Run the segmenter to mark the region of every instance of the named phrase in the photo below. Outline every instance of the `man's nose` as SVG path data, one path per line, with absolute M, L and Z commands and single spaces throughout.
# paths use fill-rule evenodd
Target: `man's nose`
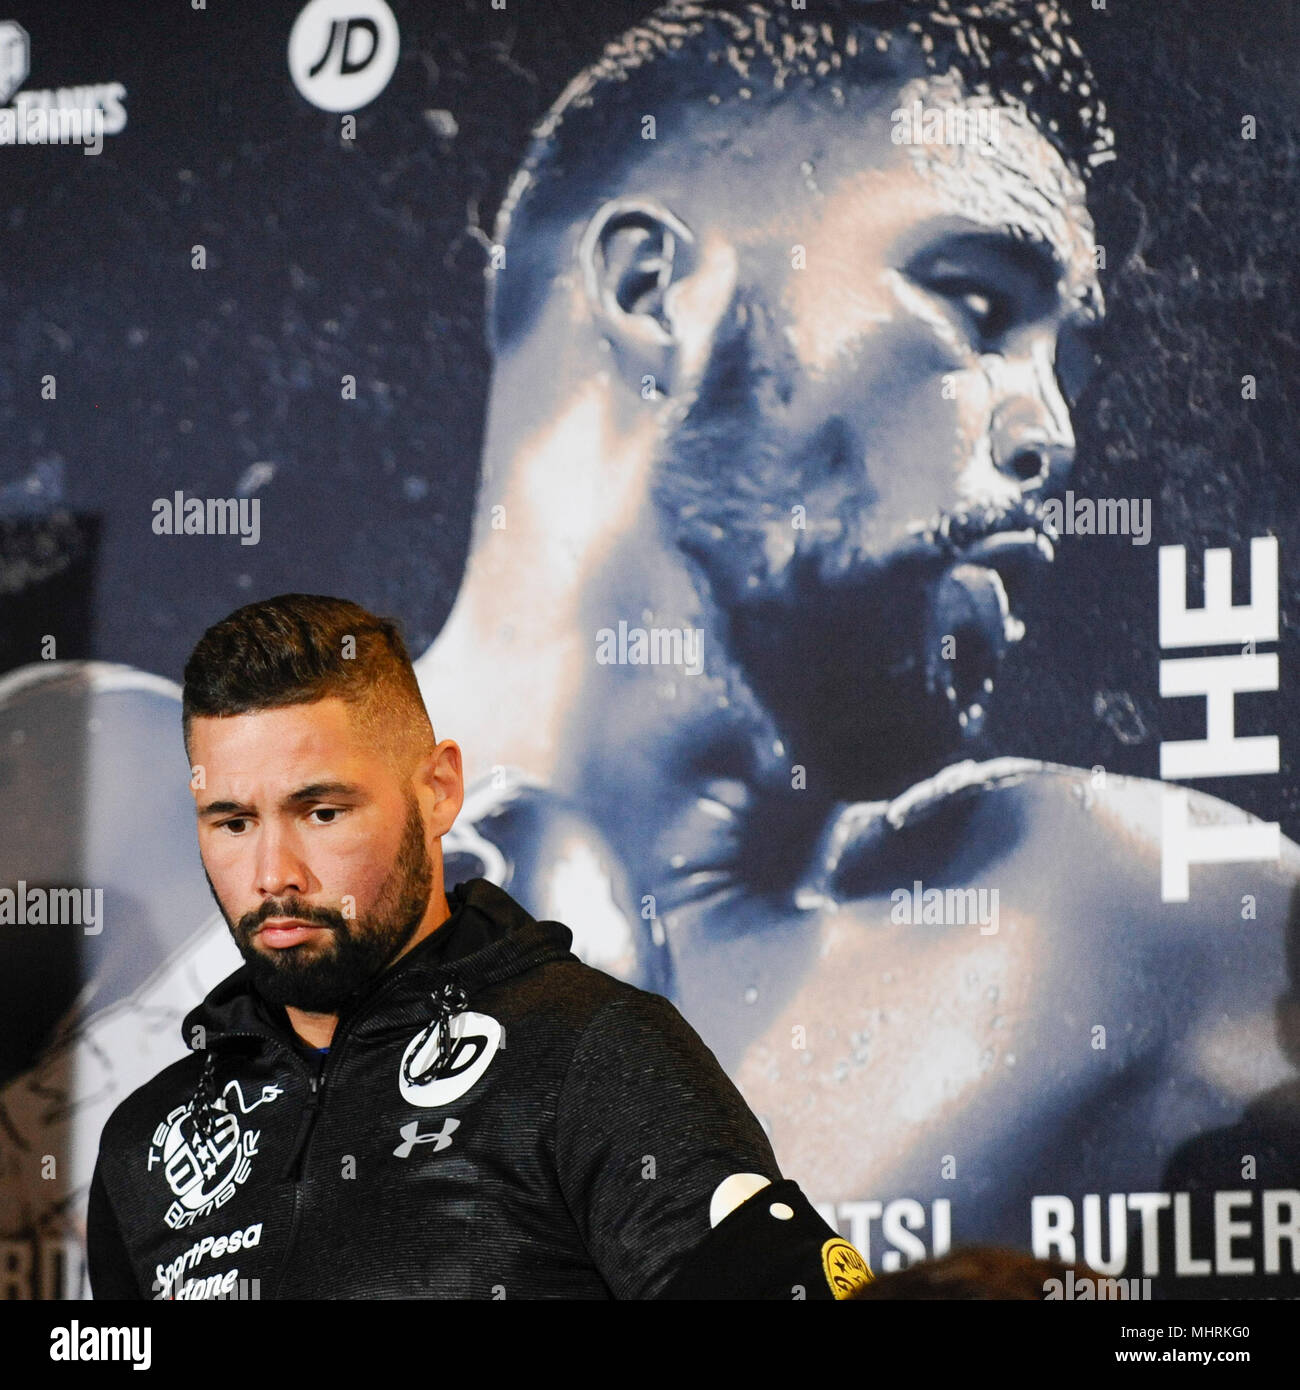
M 1058 385 L 1052 354 L 1046 347 L 1041 347 L 1013 366 L 1007 363 L 1001 374 L 1004 391 L 991 420 L 991 446 L 993 462 L 998 471 L 1028 491 L 1062 481 L 1074 464 L 1076 445 L 1068 407 Z
M 305 866 L 287 837 L 270 829 L 263 831 L 258 848 L 255 888 L 264 899 L 280 897 L 292 892 L 304 894 L 309 891 Z

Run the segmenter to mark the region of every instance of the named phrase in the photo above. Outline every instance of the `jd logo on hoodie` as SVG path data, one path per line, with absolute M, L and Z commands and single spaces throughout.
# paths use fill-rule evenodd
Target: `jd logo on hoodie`
M 398 1080 L 401 1096 L 411 1104 L 424 1108 L 443 1106 L 465 1095 L 485 1073 L 503 1040 L 503 1029 L 497 1020 L 488 1015 L 467 1011 L 452 1016 L 448 1027 L 447 1048 L 441 1048 L 441 1025 L 435 1022 L 427 1026 L 408 1044 L 401 1061 Z

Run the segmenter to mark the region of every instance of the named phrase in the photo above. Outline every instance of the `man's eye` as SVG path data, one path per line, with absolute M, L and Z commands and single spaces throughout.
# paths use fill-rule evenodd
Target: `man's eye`
M 235 818 L 221 823 L 221 828 L 235 835 L 242 834 L 248 823 L 247 818 Z
M 958 285 L 948 291 L 963 307 L 970 319 L 978 336 L 982 339 L 989 340 L 999 337 L 1010 325 L 1012 315 L 1010 302 L 1007 298 L 988 288 L 976 285 Z
M 333 823 L 335 819 L 343 814 L 343 808 L 321 807 L 313 809 L 310 815 L 325 818 L 316 822 L 319 824 L 329 824 Z
M 930 281 L 931 290 L 959 306 L 970 325 L 974 336 L 982 342 L 992 341 L 1002 336 L 1011 325 L 1014 314 L 1014 306 L 1010 298 L 984 282 L 965 275 L 941 275 Z

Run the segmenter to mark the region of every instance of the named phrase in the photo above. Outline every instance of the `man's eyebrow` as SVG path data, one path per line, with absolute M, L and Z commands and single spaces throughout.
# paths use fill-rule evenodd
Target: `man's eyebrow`
M 1042 291 L 1053 291 L 1067 271 L 1055 245 L 1026 227 L 991 227 L 986 229 L 974 229 L 949 235 L 929 248 L 921 259 L 939 259 L 945 255 L 958 256 L 964 253 L 986 256 L 1004 263 L 1007 268 L 1031 277 Z
M 216 800 L 201 805 L 198 809 L 198 814 L 201 818 L 233 813 L 248 813 L 250 808 L 240 803 L 230 800 Z
M 296 806 L 333 797 L 361 796 L 364 790 L 358 785 L 341 781 L 319 781 L 299 788 L 282 798 L 280 805 L 285 808 Z M 231 800 L 217 800 L 203 804 L 198 810 L 198 816 L 208 818 L 219 815 L 234 814 L 252 815 L 254 809 L 246 804 Z
M 1032 228 L 1016 224 L 997 227 L 979 227 L 950 232 L 935 239 L 913 257 L 907 267 L 909 274 L 923 273 L 924 268 L 946 258 L 959 263 L 966 256 L 994 261 L 1011 274 L 1029 276 L 1036 294 L 1055 296 L 1063 290 L 1069 297 L 1075 326 L 1086 334 L 1099 329 L 1103 312 L 1100 290 L 1094 281 L 1088 278 L 1075 285 L 1064 285 L 1069 273 L 1057 246 Z
M 292 792 L 282 799 L 281 805 L 286 807 L 333 797 L 361 796 L 363 790 L 359 785 L 340 781 L 322 781 L 309 784 Z

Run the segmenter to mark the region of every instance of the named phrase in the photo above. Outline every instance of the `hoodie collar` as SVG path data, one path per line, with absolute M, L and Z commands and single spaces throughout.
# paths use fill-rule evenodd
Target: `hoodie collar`
M 372 981 L 340 1011 L 340 1031 L 370 1036 L 427 1024 L 433 1014 L 444 1011 L 449 991 L 461 990 L 467 1000 L 478 991 L 548 961 L 572 959 L 570 929 L 555 921 L 538 921 L 502 889 L 478 877 L 456 886 L 447 896 L 451 914 L 439 928 Z M 292 1045 L 295 1036 L 282 1007 L 264 1001 L 252 984 L 247 966 L 242 966 L 215 987 L 186 1017 L 182 1026 L 186 1046 L 203 1050 L 244 1040 L 269 1039 Z

